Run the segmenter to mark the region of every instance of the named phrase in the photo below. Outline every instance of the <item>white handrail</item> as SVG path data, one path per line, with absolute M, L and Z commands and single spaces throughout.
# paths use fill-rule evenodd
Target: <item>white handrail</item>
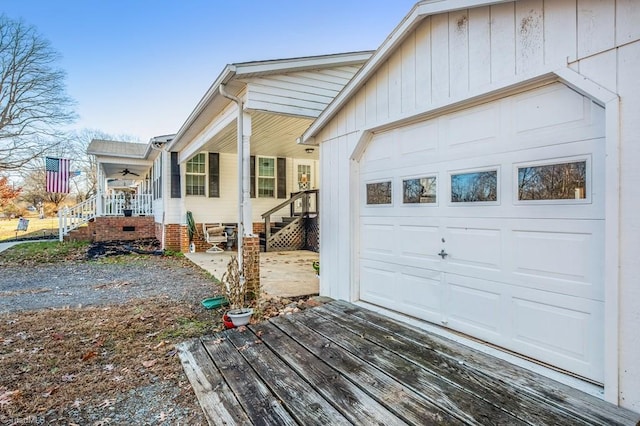
M 152 214 L 153 199 L 152 194 L 132 194 L 126 197 L 121 194 L 116 195 L 106 195 L 102 197 L 102 212 L 98 212 L 97 207 L 97 197 L 94 196 L 74 206 L 61 208 L 58 212 L 59 222 L 59 240 L 63 242 L 63 237 L 73 230 L 86 223 L 97 216 L 123 216 L 126 209 L 132 210 L 132 216 L 144 216 Z
M 121 216 L 124 214 L 124 210 L 132 210 L 132 216 L 152 215 L 153 198 L 151 194 L 134 194 L 128 195 L 118 194 L 116 195 L 103 195 L 102 211 L 101 216 Z
M 97 213 L 96 206 L 96 197 L 94 196 L 72 207 L 66 207 L 66 206 L 58 211 L 59 223 L 59 241 L 63 241 L 63 237 L 73 230 L 86 223 L 90 220 L 96 217 Z

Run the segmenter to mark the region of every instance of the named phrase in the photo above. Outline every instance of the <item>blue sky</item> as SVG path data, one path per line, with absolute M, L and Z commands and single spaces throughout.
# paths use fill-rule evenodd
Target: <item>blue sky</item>
M 114 135 L 126 134 L 145 142 L 153 136 L 176 132 L 226 64 L 231 63 L 376 49 L 411 9 L 415 0 L 92 0 L 0 0 L 0 12 L 13 19 L 22 19 L 36 28 L 62 56 L 59 66 L 67 72 L 68 94 L 76 100 L 79 119 L 73 127 L 96 129 Z

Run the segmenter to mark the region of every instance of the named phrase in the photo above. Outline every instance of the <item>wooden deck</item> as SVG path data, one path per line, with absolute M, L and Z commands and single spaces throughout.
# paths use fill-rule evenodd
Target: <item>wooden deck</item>
M 319 307 L 252 326 L 243 331 L 231 330 L 185 343 L 180 346 L 180 359 L 210 424 L 308 425 L 487 424 L 493 425 L 548 424 L 637 425 L 640 416 L 531 372 L 446 339 L 408 326 L 345 302 L 334 301 Z

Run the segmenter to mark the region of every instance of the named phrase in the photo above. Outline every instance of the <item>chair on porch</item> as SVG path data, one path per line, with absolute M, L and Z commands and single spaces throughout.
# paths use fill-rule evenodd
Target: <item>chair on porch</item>
M 224 251 L 219 245 L 228 242 L 228 236 L 226 232 L 223 224 L 218 222 L 219 223 L 203 223 L 203 234 L 206 242 L 213 245 L 207 251 L 207 253 L 220 253 Z

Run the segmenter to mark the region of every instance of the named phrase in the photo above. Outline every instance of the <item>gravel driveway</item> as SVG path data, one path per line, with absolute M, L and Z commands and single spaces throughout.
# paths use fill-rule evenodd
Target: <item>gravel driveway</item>
M 213 296 L 215 289 L 211 276 L 185 258 L 161 256 L 127 256 L 125 261 L 121 258 L 103 257 L 96 260 L 87 260 L 84 253 L 65 262 L 34 264 L 8 261 L 0 254 L 0 320 L 5 323 L 5 334 L 0 333 L 0 358 L 14 358 L 28 362 L 31 352 L 18 353 L 10 349 L 21 336 L 27 337 L 26 343 L 35 342 L 36 332 L 48 324 L 23 332 L 24 321 L 15 319 L 23 317 L 21 312 L 45 313 L 50 308 L 73 308 L 95 306 L 123 306 L 130 301 L 155 299 L 178 301 L 194 312 L 201 312 L 200 299 Z M 144 367 L 139 364 L 121 365 L 122 370 L 114 369 L 121 376 L 133 375 L 140 381 L 124 392 L 106 395 L 101 403 L 80 401 L 77 409 L 69 406 L 37 412 L 13 414 L 6 398 L 14 388 L 26 392 L 39 382 L 31 380 L 27 386 L 21 386 L 19 382 L 28 379 L 27 375 L 11 370 L 2 373 L 24 378 L 16 382 L 0 380 L 0 425 L 17 423 L 99 425 L 115 424 L 146 425 L 206 424 L 200 408 L 176 359 L 161 357 L 155 367 Z M 79 365 L 79 371 L 67 377 L 79 377 L 91 362 L 78 359 L 78 354 L 72 352 L 69 356 L 73 358 L 70 363 Z M 55 332 L 45 332 L 44 344 L 37 343 L 39 353 L 47 350 L 51 338 L 47 333 L 57 336 Z M 148 349 L 149 354 L 160 351 L 172 353 L 170 345 L 165 349 L 155 344 Z M 60 381 L 53 389 L 63 388 L 78 383 L 78 378 L 69 383 Z M 141 316 L 134 321 L 161 321 L 160 315 L 150 319 Z M 66 331 L 64 340 L 71 340 L 74 333 Z M 177 367 L 159 369 L 160 364 L 169 364 Z M 33 393 L 35 398 L 43 399 L 41 391 Z M 198 314 L 207 318 L 210 313 Z M 103 368 L 114 368 L 109 363 Z M 92 389 L 87 389 L 86 394 L 93 393 Z M 100 351 L 95 359 L 103 355 Z
M 72 307 L 118 303 L 123 303 L 131 299 L 135 299 L 166 295 L 177 300 L 198 300 L 211 295 L 213 288 L 211 279 L 199 268 L 191 264 L 188 260 L 153 256 L 128 264 L 110 263 L 106 261 L 70 262 L 61 264 L 41 265 L 36 268 L 31 267 L 2 265 L 0 276 L 0 313 L 48 308 Z

